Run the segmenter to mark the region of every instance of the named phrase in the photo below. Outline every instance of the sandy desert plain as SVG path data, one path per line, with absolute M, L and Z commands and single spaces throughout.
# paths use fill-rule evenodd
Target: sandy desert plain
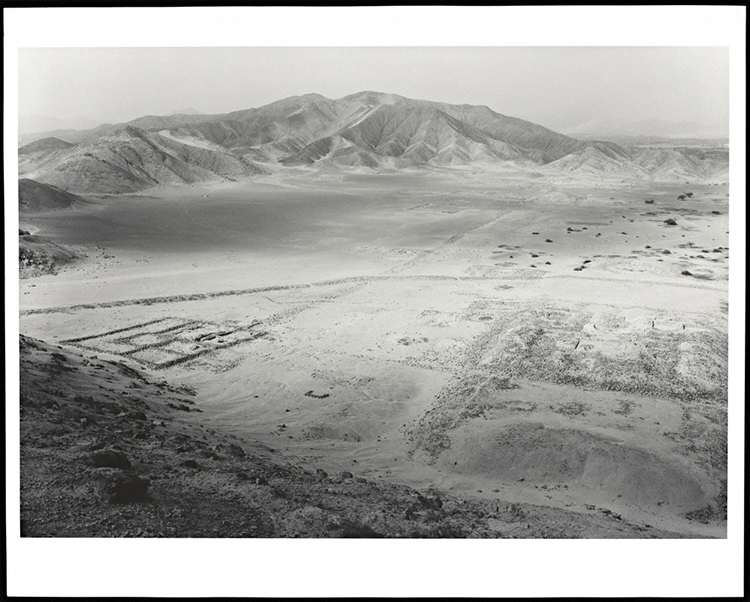
M 189 416 L 204 427 L 273 449 L 278 456 L 295 464 L 474 499 L 566 509 L 582 515 L 610 516 L 687 537 L 726 537 L 728 236 L 728 197 L 726 184 L 665 183 L 594 175 L 556 176 L 513 170 L 461 167 L 394 172 L 293 168 L 230 183 L 164 186 L 131 195 L 87 197 L 92 204 L 64 212 L 22 214 L 19 227 L 86 256 L 54 273 L 20 280 L 20 333 L 93 357 L 115 360 L 193 390 L 202 413 Z

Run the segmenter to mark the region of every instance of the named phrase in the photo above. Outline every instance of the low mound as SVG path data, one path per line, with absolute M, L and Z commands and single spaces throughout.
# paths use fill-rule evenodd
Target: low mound
M 563 483 L 581 485 L 596 492 L 619 497 L 625 502 L 647 507 L 667 502 L 673 510 L 691 511 L 706 505 L 707 499 L 700 486 L 676 467 L 649 453 L 583 431 L 571 429 L 546 428 L 540 423 L 522 423 L 490 433 L 485 432 L 455 441 L 451 449 L 443 453 L 442 462 L 457 472 L 484 475 L 504 481 L 517 481 L 521 479 L 533 483 Z
M 19 182 L 19 213 L 37 213 L 65 210 L 89 203 L 84 198 L 67 192 L 57 187 L 35 181 L 30 179 L 22 178 Z
M 48 274 L 56 274 L 59 268 L 72 263 L 81 257 L 72 250 L 54 243 L 47 239 L 37 236 L 24 234 L 19 237 L 19 271 L 21 279 Z

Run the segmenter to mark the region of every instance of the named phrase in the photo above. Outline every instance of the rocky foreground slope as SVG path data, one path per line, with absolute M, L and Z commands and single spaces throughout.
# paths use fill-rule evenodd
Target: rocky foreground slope
M 466 538 L 660 538 L 681 536 L 630 522 L 603 507 L 593 516 L 538 506 L 456 498 L 434 490 L 418 491 L 407 487 L 369 481 L 347 472 L 336 474 L 307 470 L 285 461 L 270 448 L 220 433 L 201 423 L 201 400 L 187 387 L 171 384 L 122 363 L 82 354 L 21 335 L 20 344 L 21 535 L 28 537 L 161 537 Z

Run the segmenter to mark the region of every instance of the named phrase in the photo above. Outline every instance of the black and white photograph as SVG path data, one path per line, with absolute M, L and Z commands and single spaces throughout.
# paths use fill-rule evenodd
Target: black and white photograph
M 331 595 L 521 596 L 742 595 L 744 508 L 745 8 L 676 7 L 367 7 L 361 8 L 5 9 L 6 511 L 9 581 L 19 595 Z

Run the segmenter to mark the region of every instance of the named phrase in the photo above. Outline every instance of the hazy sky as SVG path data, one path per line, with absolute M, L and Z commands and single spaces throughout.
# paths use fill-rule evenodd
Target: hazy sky
M 727 48 L 583 47 L 419 47 L 277 48 L 69 48 L 19 49 L 19 114 L 62 118 L 89 117 L 101 122 L 120 122 L 148 114 L 166 114 L 190 108 L 207 113 L 219 113 L 259 106 L 292 95 L 316 92 L 333 99 L 367 89 L 410 97 L 454 103 L 483 104 L 503 114 L 519 117 L 561 130 L 595 119 L 659 119 L 695 122 L 712 126 L 725 124 L 728 117 L 728 52 Z

